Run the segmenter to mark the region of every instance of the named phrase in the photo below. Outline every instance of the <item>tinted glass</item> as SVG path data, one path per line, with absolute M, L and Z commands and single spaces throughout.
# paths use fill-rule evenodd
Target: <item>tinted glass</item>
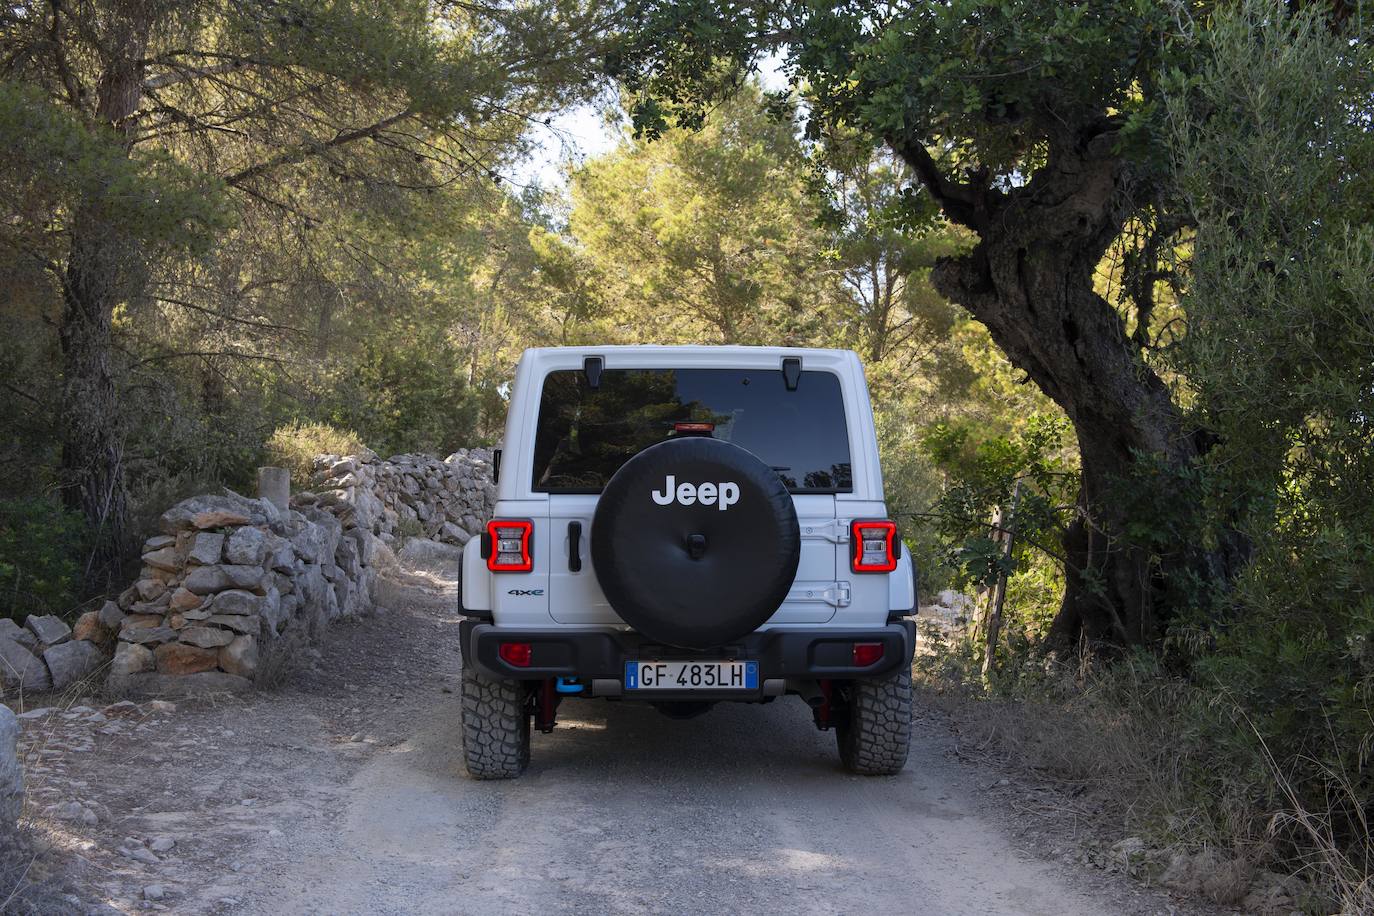
M 608 369 L 602 373 L 599 390 L 591 391 L 581 370 L 559 370 L 547 375 L 542 393 L 534 455 L 533 490 L 541 492 L 599 492 L 624 462 L 648 446 L 680 435 L 709 435 L 745 448 L 775 469 L 792 493 L 850 492 L 852 484 L 848 436 L 839 381 L 833 373 L 802 371 L 796 391 L 787 391 L 781 370 L 679 369 L 625 370 Z M 679 424 L 710 424 L 709 428 L 684 428 Z

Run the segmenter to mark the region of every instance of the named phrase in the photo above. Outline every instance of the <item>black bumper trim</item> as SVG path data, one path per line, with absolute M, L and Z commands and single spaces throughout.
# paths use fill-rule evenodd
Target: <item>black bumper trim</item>
M 553 677 L 623 680 L 625 662 L 638 659 L 653 660 L 758 660 L 761 678 L 844 679 L 879 677 L 911 663 L 915 645 L 915 623 L 905 618 L 882 626 L 858 629 L 772 629 L 755 632 L 724 646 L 705 651 L 685 650 L 660 644 L 632 631 L 610 630 L 516 630 L 500 628 L 486 621 L 468 619 L 460 622 L 464 664 L 472 665 L 490 677 L 521 680 L 540 680 Z M 518 668 L 500 659 L 497 648 L 501 642 L 526 642 L 531 644 L 531 666 Z M 856 642 L 879 642 L 884 648 L 881 660 L 861 669 L 852 665 L 852 645 Z

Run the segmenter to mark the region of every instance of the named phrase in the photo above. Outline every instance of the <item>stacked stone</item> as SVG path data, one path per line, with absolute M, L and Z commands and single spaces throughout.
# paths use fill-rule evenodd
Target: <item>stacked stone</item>
M 144 543 L 142 571 L 138 580 L 102 611 L 104 623 L 117 631 L 117 646 L 110 676 L 112 684 L 154 691 L 170 688 L 242 689 L 251 685 L 262 650 L 296 627 L 312 638 L 326 621 L 371 607 L 371 538 L 363 531 L 347 535 L 335 515 L 317 508 L 282 512 L 265 499 L 252 500 L 229 492 L 223 496 L 199 496 L 183 501 L 160 517 L 161 533 Z
M 88 612 L 79 619 L 74 630 L 55 615 L 30 615 L 22 628 L 10 618 L 0 619 L 0 687 L 6 692 L 36 691 L 53 689 L 62 690 L 95 673 L 108 658 L 114 633 L 100 623 L 100 612 Z
M 16 715 L 7 707 L 0 704 L 0 841 L 14 828 L 22 811 L 24 798 L 24 774 L 19 760 L 17 746 L 20 730 Z
M 490 449 L 461 449 L 442 460 L 428 455 L 408 454 L 381 461 L 371 451 L 352 456 L 321 456 L 316 460 L 313 484 L 317 492 L 297 494 L 296 505 L 315 505 L 337 515 L 345 528 L 359 527 L 372 532 L 390 546 L 408 530 L 426 538 L 462 546 L 482 529 L 495 504 L 495 487 L 492 481 L 492 454 Z

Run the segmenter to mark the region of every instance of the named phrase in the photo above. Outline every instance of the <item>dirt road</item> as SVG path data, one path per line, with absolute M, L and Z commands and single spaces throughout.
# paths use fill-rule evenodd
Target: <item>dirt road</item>
M 1004 820 L 989 814 L 985 788 L 998 776 L 956 759 L 948 731 L 934 718 L 918 722 L 911 762 L 899 778 L 850 777 L 839 768 L 832 735 L 815 732 L 804 704 L 792 697 L 764 706 L 721 706 L 692 721 L 672 721 L 647 708 L 594 701 L 565 701 L 556 733 L 535 736 L 532 767 L 518 782 L 476 782 L 463 775 L 459 759 L 457 619 L 443 565 L 412 581 L 404 606 L 380 618 L 333 627 L 318 658 L 277 694 L 150 712 L 130 733 L 81 732 L 83 717 L 52 715 L 33 724 L 29 752 L 76 747 L 61 772 L 38 773 L 38 801 L 76 796 L 100 817 L 97 825 L 50 821 L 57 837 L 86 862 L 83 880 L 109 907 L 126 912 L 289 914 L 539 913 L 543 912 L 1061 914 L 1173 912 L 1168 901 L 1097 871 L 1042 859 L 1015 842 Z

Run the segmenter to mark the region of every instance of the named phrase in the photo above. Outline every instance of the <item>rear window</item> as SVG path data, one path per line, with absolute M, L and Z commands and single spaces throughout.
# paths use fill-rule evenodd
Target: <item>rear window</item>
M 790 491 L 798 494 L 851 492 L 852 486 L 848 435 L 839 378 L 828 371 L 802 371 L 796 391 L 787 391 L 781 370 L 689 369 L 608 369 L 602 372 L 599 389 L 591 390 L 581 369 L 549 372 L 542 391 L 534 453 L 533 490 L 551 493 L 598 493 L 625 461 L 652 444 L 683 435 L 710 435 L 746 449 L 774 468 Z

